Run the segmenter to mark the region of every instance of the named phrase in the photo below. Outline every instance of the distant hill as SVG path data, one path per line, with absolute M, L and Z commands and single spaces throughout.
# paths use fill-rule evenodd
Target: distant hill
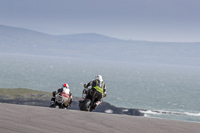
M 12 27 L 4 26 L 0 25 L 0 48 L 1 48 L 0 52 L 9 53 L 18 53 L 37 54 L 42 54 L 44 51 L 44 55 L 45 54 L 58 47 L 61 47 L 67 43 L 67 42 L 56 37 L 55 36 L 42 33 L 25 29 Z
M 67 35 L 62 35 L 58 36 L 46 34 L 26 29 L 6 26 L 0 24 L 0 53 L 14 53 L 38 55 L 62 56 L 83 59 L 107 60 L 110 61 L 120 61 L 146 63 L 178 64 L 191 65 L 200 65 L 200 51 L 199 53 L 200 46 L 200 42 L 192 43 L 158 42 L 139 41 L 129 40 L 123 40 L 117 39 L 94 33 L 87 33 Z
M 78 34 L 66 35 L 61 35 L 57 37 L 64 39 L 69 42 L 76 43 L 84 43 L 82 44 L 91 43 L 99 43 L 114 42 L 122 42 L 122 40 L 115 38 L 113 38 L 102 35 L 94 33 L 82 33 Z

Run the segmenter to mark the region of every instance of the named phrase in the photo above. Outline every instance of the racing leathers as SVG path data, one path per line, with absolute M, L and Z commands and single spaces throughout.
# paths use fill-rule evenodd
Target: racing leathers
M 60 88 L 56 90 L 58 91 L 53 91 L 52 94 L 53 97 L 51 99 L 50 107 L 55 107 L 55 97 L 58 93 L 62 93 L 65 92 L 63 93 L 68 92 L 65 90 L 69 89 L 69 98 L 70 96 L 69 100 L 70 99 L 69 103 L 69 107 L 71 105 L 73 101 L 73 97 L 71 92 L 69 88 L 63 87 Z
M 86 84 L 84 84 L 84 85 L 85 90 L 84 88 L 83 93 L 82 97 L 84 101 L 86 97 L 91 94 L 91 91 L 96 90 L 97 96 L 96 101 L 94 101 L 95 105 L 94 103 L 93 109 L 94 109 L 99 105 L 102 103 L 102 99 L 104 96 L 105 98 L 107 94 L 106 91 L 106 86 L 104 82 L 97 79 L 95 79 Z M 91 89 L 88 89 L 89 86 L 91 86 Z

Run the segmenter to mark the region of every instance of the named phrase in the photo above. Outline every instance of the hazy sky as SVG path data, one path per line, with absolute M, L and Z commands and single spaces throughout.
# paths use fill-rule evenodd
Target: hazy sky
M 121 39 L 144 40 L 150 41 L 181 42 L 200 42 L 200 0 L 0 0 L 0 24 L 5 25 L 25 28 L 55 35 L 81 33 L 97 33 Z

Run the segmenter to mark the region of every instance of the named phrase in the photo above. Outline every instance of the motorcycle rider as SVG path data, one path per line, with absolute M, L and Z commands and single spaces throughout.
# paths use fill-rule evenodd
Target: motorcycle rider
M 95 79 L 91 80 L 89 83 L 85 84 L 84 85 L 85 90 L 84 88 L 83 92 L 83 96 L 82 97 L 84 101 L 85 99 L 85 97 L 89 94 L 90 94 L 91 91 L 96 90 L 97 94 L 97 100 L 92 108 L 94 109 L 99 105 L 102 103 L 102 98 L 107 96 L 106 90 L 106 86 L 104 82 L 103 83 L 103 79 L 101 75 L 97 75 L 96 74 Z M 91 89 L 88 89 L 89 86 L 91 86 Z
M 61 93 L 59 92 L 63 92 L 64 89 L 69 89 L 69 85 L 66 83 L 64 83 L 61 88 L 57 89 L 57 91 L 53 91 L 52 94 L 53 97 L 51 98 L 50 107 L 55 107 L 55 98 L 56 94 Z M 70 106 L 71 105 L 73 101 L 73 97 L 71 91 L 69 91 L 70 100 L 69 105 Z

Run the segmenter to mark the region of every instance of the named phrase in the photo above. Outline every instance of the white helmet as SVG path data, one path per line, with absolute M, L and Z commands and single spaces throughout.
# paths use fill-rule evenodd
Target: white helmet
M 96 79 L 100 80 L 102 83 L 103 79 L 101 75 L 96 75 L 95 78 Z

